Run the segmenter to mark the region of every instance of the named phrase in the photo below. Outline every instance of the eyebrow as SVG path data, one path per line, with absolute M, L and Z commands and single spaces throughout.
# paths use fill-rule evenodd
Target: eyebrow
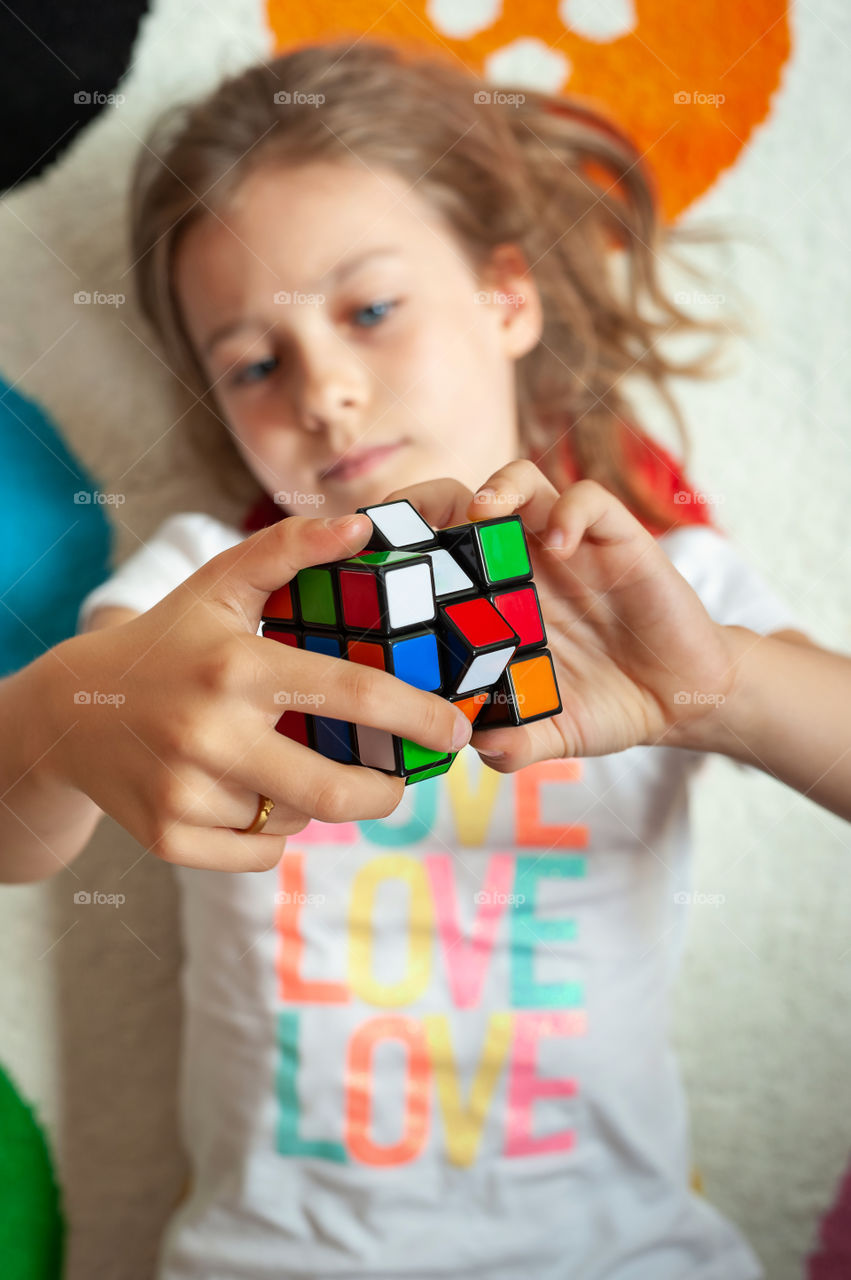
M 348 259 L 319 278 L 317 285 L 339 284 L 343 279 L 357 270 L 366 262 L 377 257 L 399 255 L 400 249 L 390 246 L 383 246 L 370 249 L 355 257 Z M 259 321 L 245 319 L 234 322 L 227 322 L 212 333 L 203 347 L 204 354 L 209 354 L 216 345 L 225 338 L 247 328 L 262 328 Z

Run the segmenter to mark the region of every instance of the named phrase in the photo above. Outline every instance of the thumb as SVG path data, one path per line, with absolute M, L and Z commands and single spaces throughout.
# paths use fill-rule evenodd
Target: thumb
M 195 588 L 204 593 L 209 601 L 224 605 L 244 619 L 253 633 L 257 631 L 264 605 L 271 592 L 290 582 L 300 569 L 349 557 L 361 551 L 372 535 L 372 522 L 365 514 L 325 519 L 290 516 L 256 533 L 213 559 L 195 575 Z

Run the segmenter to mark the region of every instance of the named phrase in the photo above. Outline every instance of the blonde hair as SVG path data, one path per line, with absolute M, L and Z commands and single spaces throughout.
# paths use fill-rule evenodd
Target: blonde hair
M 724 324 L 693 320 L 668 296 L 660 280 L 659 262 L 676 242 L 708 237 L 663 226 L 651 177 L 629 138 L 597 111 L 574 99 L 524 90 L 495 93 L 485 80 L 422 49 L 366 39 L 307 44 L 229 78 L 201 102 L 174 106 L 156 123 L 136 163 L 131 194 L 132 253 L 138 299 L 175 372 L 222 425 L 219 448 L 211 452 L 208 420 L 203 452 L 221 480 L 243 465 L 183 324 L 173 285 L 173 256 L 180 237 L 195 221 L 227 206 L 247 177 L 265 165 L 293 166 L 319 159 L 388 167 L 412 184 L 438 208 L 477 272 L 498 244 L 513 243 L 521 249 L 543 303 L 543 338 L 515 367 L 522 445 L 557 482 L 566 462 L 560 447 L 566 437 L 575 472 L 603 482 L 645 520 L 669 527 L 678 522 L 628 464 L 625 440 L 635 430 L 624 385 L 626 378 L 644 377 L 667 404 L 686 453 L 688 436 L 667 382 L 672 375 L 709 376 Z M 661 338 L 698 333 L 712 340 L 711 349 L 678 364 L 661 350 Z M 612 269 L 613 250 L 620 251 L 620 283 Z

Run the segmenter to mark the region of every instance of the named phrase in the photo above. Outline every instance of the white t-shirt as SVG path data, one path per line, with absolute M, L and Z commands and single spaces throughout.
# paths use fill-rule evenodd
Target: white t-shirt
M 691 1191 L 687 1108 L 668 1034 L 668 995 L 682 947 L 691 870 L 687 783 L 703 756 L 674 748 L 637 747 L 608 757 L 544 762 L 504 777 L 485 767 L 471 748 L 462 750 L 448 774 L 410 786 L 390 819 L 352 824 L 314 823 L 290 840 L 279 868 L 241 875 L 178 868 L 185 935 L 182 1133 L 193 1171 L 190 1193 L 168 1225 L 161 1252 L 158 1280 L 375 1280 L 528 1280 L 757 1280 L 763 1273 L 751 1248 L 705 1198 Z M 716 620 L 766 633 L 800 623 L 722 536 L 704 526 L 667 533 L 659 542 Z M 198 513 L 175 516 L 80 607 L 79 630 L 101 603 L 146 610 L 214 555 L 242 540 L 240 531 Z

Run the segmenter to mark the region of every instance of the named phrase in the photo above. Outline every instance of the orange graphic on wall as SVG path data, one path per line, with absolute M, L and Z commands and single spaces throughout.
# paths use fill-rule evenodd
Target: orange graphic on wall
M 341 0 L 295 5 L 289 0 L 267 0 L 267 14 L 277 53 L 301 43 L 352 35 L 430 44 L 492 80 L 489 62 L 507 57 L 513 45 L 532 41 L 558 82 L 535 87 L 575 95 L 602 109 L 633 138 L 655 174 L 664 215 L 671 220 L 711 186 L 721 172 L 732 166 L 758 124 L 766 118 L 791 49 L 787 0 L 751 0 L 745 6 L 733 0 L 700 0 L 690 5 L 672 5 L 669 0 L 614 0 L 604 8 L 581 0 L 476 0 L 476 4 L 456 0 Z M 465 21 L 471 32 L 462 38 L 456 34 Z

